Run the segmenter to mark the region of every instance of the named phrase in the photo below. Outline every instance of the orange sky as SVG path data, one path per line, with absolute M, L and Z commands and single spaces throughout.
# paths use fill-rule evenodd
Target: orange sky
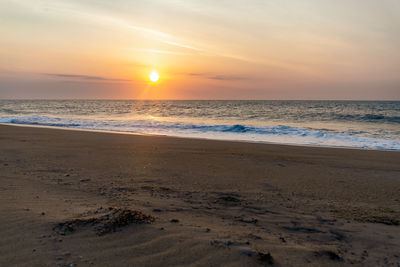
M 39 1 L 23 0 L 2 0 L 0 6 L 0 98 L 51 98 L 140 99 L 389 99 L 400 99 L 400 15 L 400 2 L 396 0 L 353 0 L 345 1 L 309 0 L 287 1 L 232 0 L 228 1 L 162 0 L 130 1 L 126 0 L 106 1 L 43 0 Z M 148 76 L 154 68 L 160 73 L 160 80 L 156 83 L 150 83 Z

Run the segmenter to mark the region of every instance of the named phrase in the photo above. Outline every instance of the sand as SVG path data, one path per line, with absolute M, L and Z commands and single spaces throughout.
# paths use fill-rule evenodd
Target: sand
M 255 266 L 264 265 L 287 266 L 400 266 L 400 152 L 293 146 L 204 140 L 78 131 L 2 125 L 0 132 L 0 266 Z

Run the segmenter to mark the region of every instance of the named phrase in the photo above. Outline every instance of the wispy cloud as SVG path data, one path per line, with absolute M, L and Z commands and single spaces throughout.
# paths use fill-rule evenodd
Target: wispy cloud
M 176 42 L 173 41 L 163 40 L 163 42 L 170 45 L 175 46 L 182 48 L 198 51 L 202 51 L 202 49 L 192 46 Z
M 224 75 L 215 75 L 213 76 L 209 76 L 208 79 L 219 80 L 231 81 L 236 80 L 243 80 L 247 78 L 240 76 Z
M 117 79 L 104 77 L 98 76 L 83 75 L 73 74 L 53 73 L 42 73 L 42 75 L 59 78 L 74 79 L 89 80 L 94 81 L 92 80 L 99 81 L 106 81 L 123 82 L 127 82 L 132 80 L 124 79 Z
M 198 51 L 203 51 L 203 50 L 199 48 L 192 45 L 189 45 L 187 41 L 177 37 L 169 33 L 164 32 L 151 28 L 145 27 L 129 24 L 125 24 L 127 28 L 133 30 L 150 35 L 158 41 L 169 45 L 181 48 Z
M 106 13 L 99 12 L 95 13 L 87 11 L 82 5 L 74 2 L 62 2 L 53 1 L 42 6 L 42 9 L 57 15 L 69 17 L 74 16 L 79 19 L 94 24 L 99 24 L 108 27 L 112 26 L 129 31 L 133 31 L 146 37 L 182 50 L 183 53 L 189 53 L 189 49 L 194 54 L 212 57 L 219 57 L 242 61 L 242 62 L 261 64 L 258 61 L 251 58 L 240 56 L 241 55 L 230 54 L 225 51 L 221 51 L 204 43 L 199 42 L 199 40 L 195 40 L 189 39 L 184 36 L 180 36 L 157 29 L 153 27 L 134 23 Z M 36 7 L 37 3 L 29 2 L 31 5 Z M 152 51 L 155 53 L 162 51 L 158 51 Z M 276 63 L 269 63 L 275 65 L 275 64 Z
M 247 77 L 232 75 L 211 74 L 209 74 L 211 73 L 188 73 L 185 75 L 191 76 L 202 77 L 207 79 L 223 81 L 230 81 L 243 80 L 248 79 Z
M 173 38 L 173 35 L 163 32 L 150 28 L 143 27 L 129 24 L 125 24 L 128 29 L 130 29 L 142 32 L 143 33 L 150 34 L 154 36 L 156 36 L 160 38 Z
M 162 54 L 179 55 L 189 55 L 189 53 L 180 52 L 167 50 L 151 49 L 136 49 L 134 50 L 150 53 Z
M 164 50 L 152 51 L 156 53 L 173 54 L 180 55 L 180 53 L 190 53 L 202 56 L 222 58 L 270 67 L 285 69 L 293 71 L 306 73 L 310 72 L 306 66 L 280 60 L 275 60 L 271 58 L 267 59 L 262 59 L 244 55 L 240 53 L 235 53 L 235 51 L 225 51 L 218 47 L 214 47 L 208 42 L 193 39 L 163 31 L 147 25 L 140 24 L 102 12 L 92 12 L 87 10 L 85 6 L 75 2 L 54 1 L 46 4 L 42 4 L 41 10 L 46 10 L 42 12 L 50 12 L 54 15 L 64 16 L 70 18 L 74 16 L 78 19 L 94 24 L 102 25 L 108 28 L 111 26 L 127 31 L 133 31 L 148 38 L 152 39 L 161 43 L 169 45 L 183 50 L 178 52 Z M 36 8 L 38 4 L 31 1 L 23 3 L 24 5 L 29 4 Z M 215 76 L 214 80 L 225 78 L 220 76 Z
M 132 23 L 123 19 L 110 15 L 103 13 L 96 13 L 85 11 L 81 5 L 72 3 L 65 4 L 64 2 L 58 2 L 54 1 L 56 2 L 50 4 L 46 2 L 46 5 L 42 6 L 42 9 L 47 11 L 51 10 L 52 13 L 64 16 L 72 17 L 70 15 L 74 15 L 80 19 L 91 23 L 98 24 L 102 24 L 108 26 L 113 25 L 121 29 L 131 30 L 148 36 L 162 43 L 168 44 L 172 46 L 199 51 L 203 51 L 203 49 L 191 45 L 189 41 L 181 37 L 149 27 Z M 34 3 L 35 7 L 38 6 Z

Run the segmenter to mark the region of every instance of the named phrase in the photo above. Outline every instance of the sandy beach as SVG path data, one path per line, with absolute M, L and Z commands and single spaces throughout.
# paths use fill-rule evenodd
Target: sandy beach
M 400 152 L 384 151 L 294 146 L 107 133 L 0 125 L 0 266 L 255 266 L 264 265 L 287 266 L 400 266 Z

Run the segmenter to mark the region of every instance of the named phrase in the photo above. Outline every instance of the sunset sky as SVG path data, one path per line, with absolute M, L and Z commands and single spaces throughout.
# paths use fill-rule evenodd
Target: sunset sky
M 400 100 L 400 0 L 349 0 L 345 1 L 319 0 L 263 0 L 145 0 L 141 1 L 129 0 L 0 0 L 0 98 L 101 99 L 364 99 Z M 160 75 L 158 82 L 150 82 L 149 75 L 155 69 Z

